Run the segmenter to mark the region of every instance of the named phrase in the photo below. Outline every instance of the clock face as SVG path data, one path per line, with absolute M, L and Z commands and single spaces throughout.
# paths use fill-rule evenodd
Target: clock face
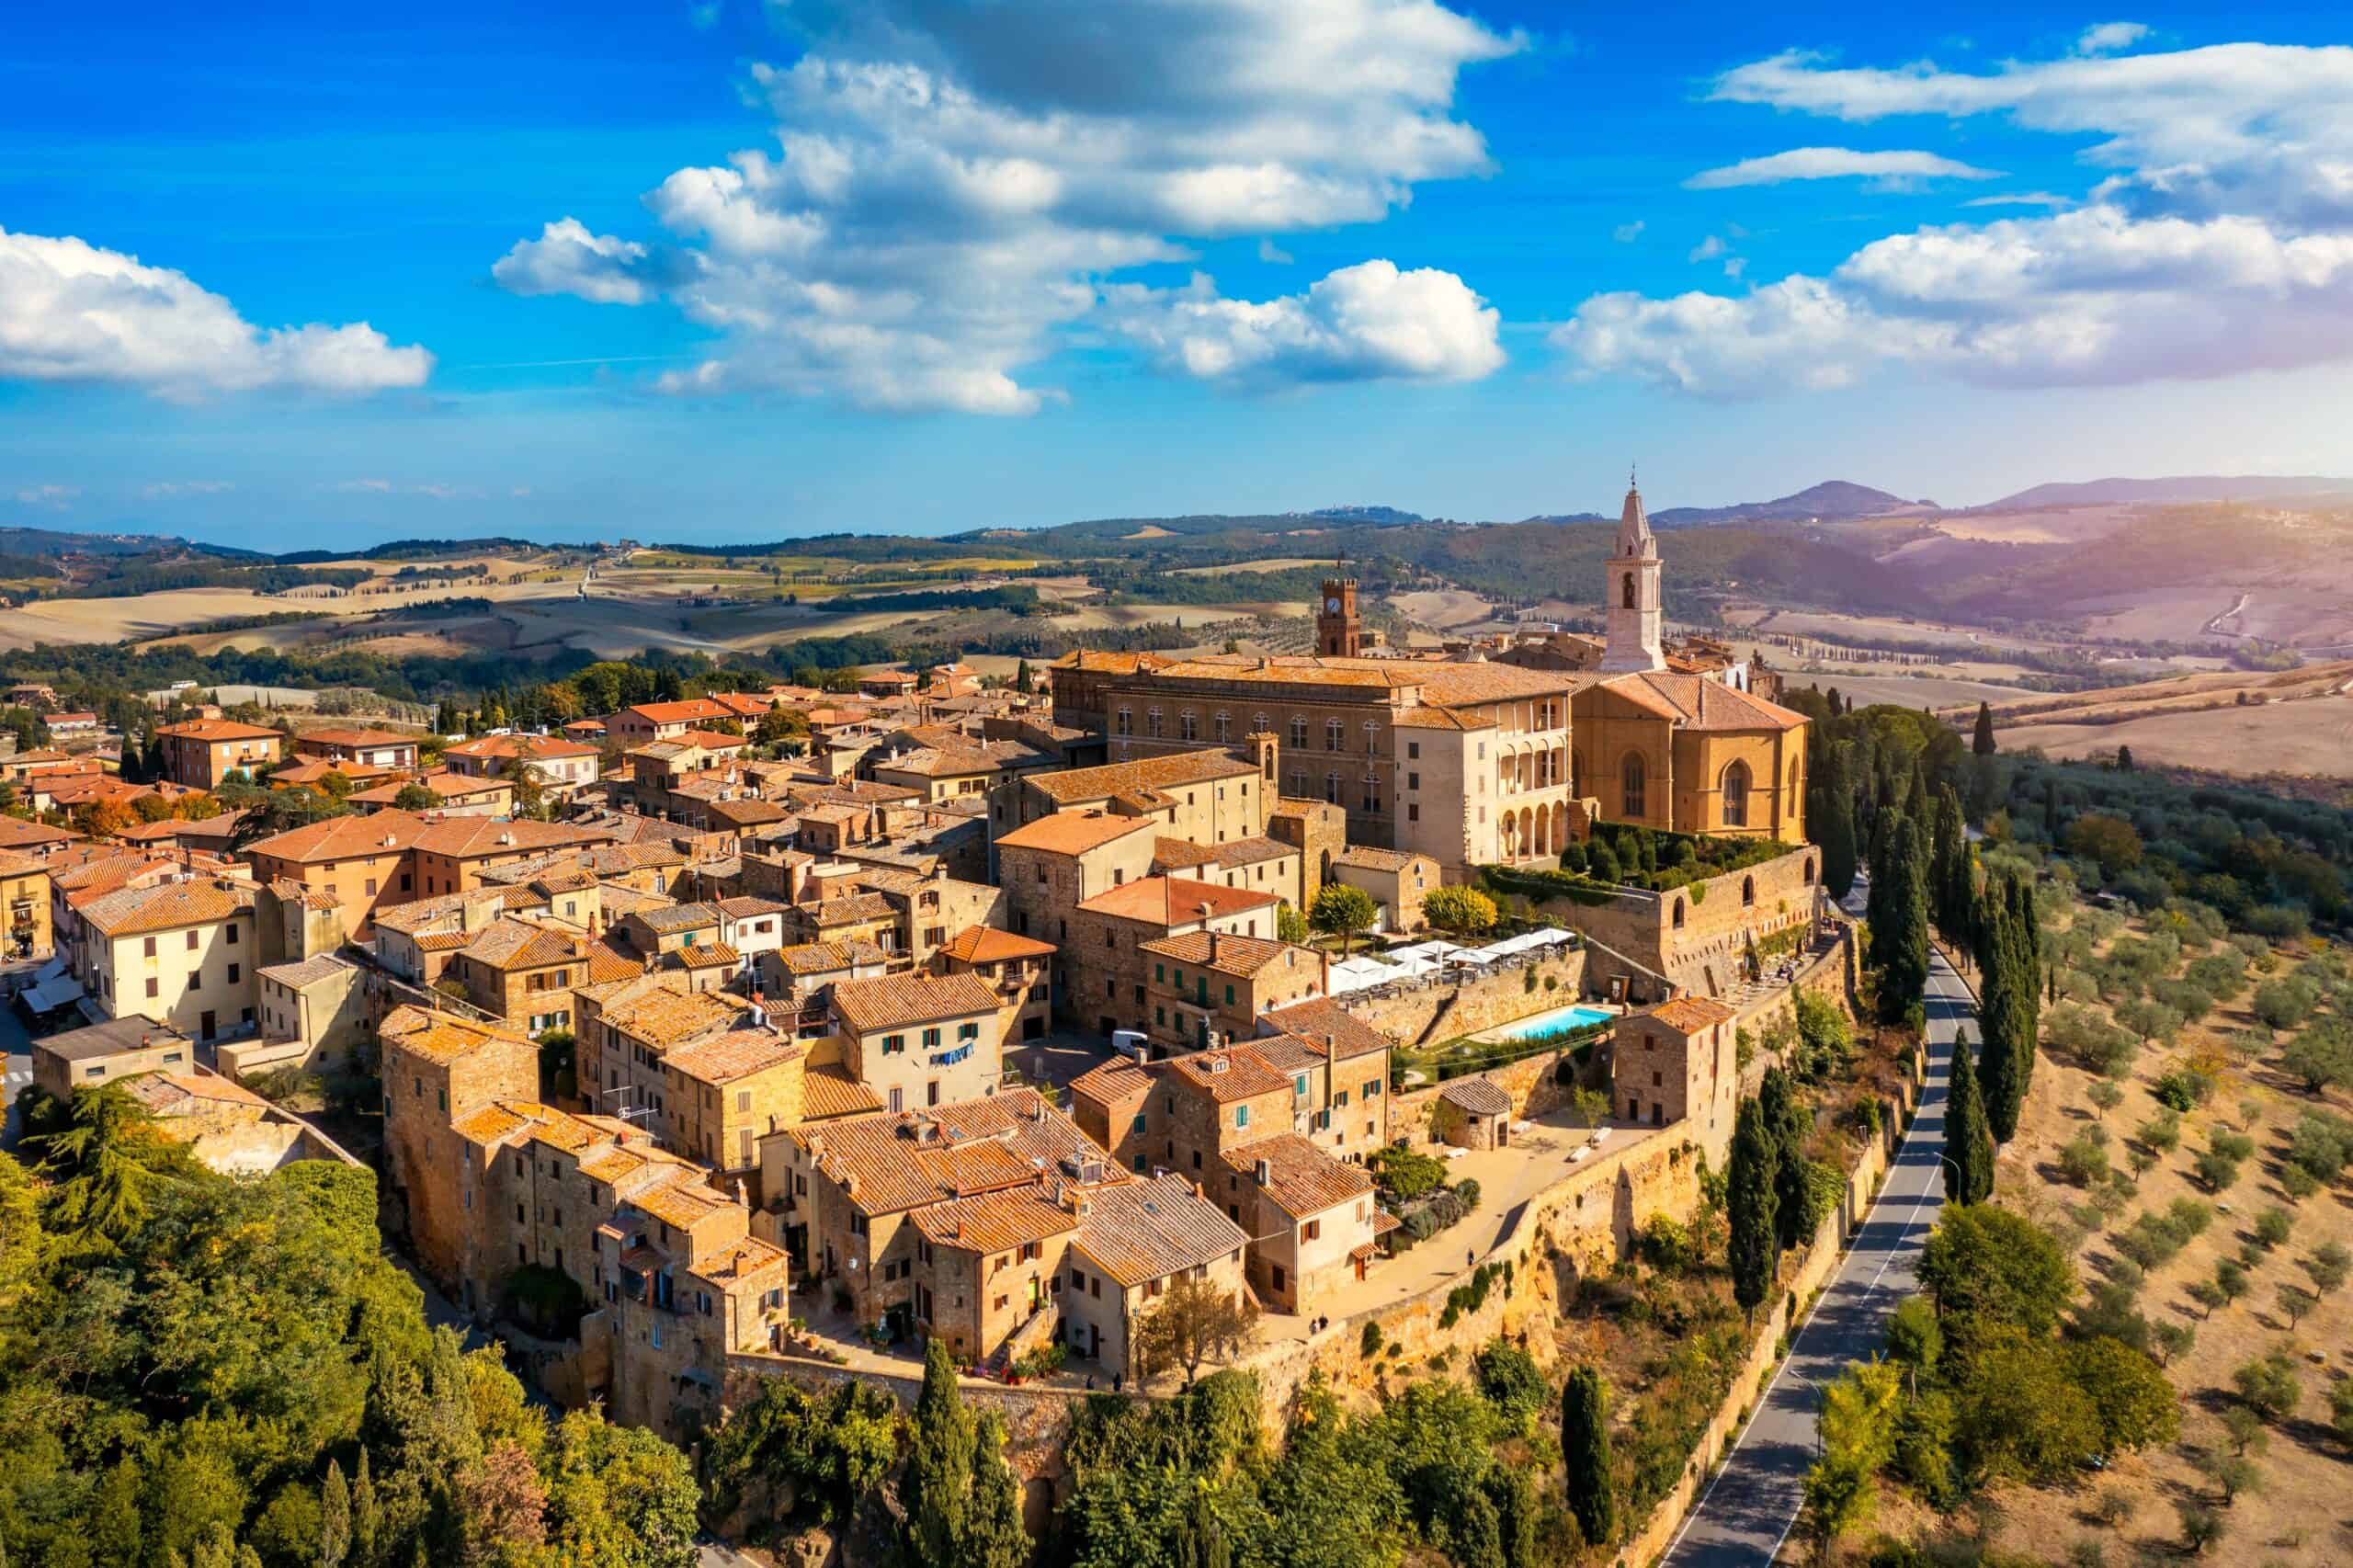
M 1325 603 L 1326 612 L 1337 614 L 1341 607 L 1339 598 L 1334 597 L 1327 597 Z

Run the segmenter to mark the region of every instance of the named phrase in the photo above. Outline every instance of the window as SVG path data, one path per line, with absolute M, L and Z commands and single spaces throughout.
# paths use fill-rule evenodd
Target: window
M 225 941 L 229 945 L 239 945 L 239 926 L 233 922 L 226 926 Z
M 201 990 L 201 970 L 189 972 L 188 981 L 187 989 L 191 992 Z
M 1326 750 L 1336 752 L 1342 749 L 1344 730 L 1342 722 L 1336 719 L 1326 722 Z
M 885 1054 L 903 1053 L 905 1049 L 905 1039 L 904 1035 L 893 1034 L 884 1036 L 882 1041 L 882 1050 Z
M 1363 725 L 1366 739 L 1365 749 L 1368 755 L 1377 755 L 1379 724 L 1369 722 Z
M 1245 1129 L 1250 1125 L 1249 1108 L 1246 1104 L 1236 1107 L 1234 1124 L 1237 1130 Z
M 152 999 L 159 995 L 159 983 L 154 977 L 149 977 L 145 982 L 145 994 Z
M 1198 732 L 1197 718 L 1194 710 L 1188 709 L 1181 711 L 1179 717 L 1179 738 L 1189 742 L 1198 739 Z
M 1407 818 L 1409 822 L 1418 823 L 1418 804 L 1409 804 L 1407 808 Z
M 978 1040 L 980 1032 L 978 1021 L 968 1021 L 958 1026 L 957 1038 L 961 1040 Z
M 1302 1236 L 1303 1240 L 1313 1240 L 1321 1238 L 1321 1219 L 1305 1221 L 1302 1227 Z
M 1621 814 L 1631 819 L 1645 814 L 1646 767 L 1640 754 L 1629 753 L 1621 765 Z
M 1307 720 L 1302 716 L 1295 716 L 1290 722 L 1290 744 L 1296 748 L 1304 748 L 1307 743 Z
M 1628 572 L 1623 578 L 1621 588 L 1621 607 L 1631 610 L 1636 608 L 1636 581 L 1633 574 Z
M 1336 772 L 1326 774 L 1324 780 L 1324 798 L 1327 803 L 1339 804 L 1341 798 L 1341 785 L 1340 775 Z
M 1159 738 L 1163 733 L 1163 711 L 1155 708 L 1147 711 L 1147 734 L 1153 738 Z
M 1420 787 L 1418 771 L 1409 771 L 1407 783 L 1409 790 L 1417 790 Z
M 1721 807 L 1722 824 L 1727 826 L 1745 826 L 1747 823 L 1747 806 L 1751 781 L 1749 770 L 1745 763 L 1735 761 L 1725 769 L 1722 780 Z
M 1120 736 L 1132 735 L 1132 710 L 1123 707 L 1118 710 L 1116 733 Z
M 151 936 L 144 938 L 143 945 L 143 956 L 152 959 L 157 956 L 157 939 Z
M 227 983 L 233 985 L 238 983 L 240 977 L 240 966 L 233 962 L 228 965 L 227 973 Z
M 904 1108 L 903 1104 L 904 1093 L 902 1088 L 894 1086 L 889 1090 L 889 1108 L 891 1113 L 894 1115 L 901 1113 Z
M 376 879 L 371 877 L 364 880 L 364 893 L 372 897 L 378 891 L 378 883 Z
M 1221 711 L 1214 715 L 1213 721 L 1215 739 L 1222 744 L 1230 741 L 1230 717 L 1226 712 Z
M 1368 773 L 1361 781 L 1362 792 L 1362 809 L 1367 812 L 1377 813 L 1381 810 L 1377 776 Z

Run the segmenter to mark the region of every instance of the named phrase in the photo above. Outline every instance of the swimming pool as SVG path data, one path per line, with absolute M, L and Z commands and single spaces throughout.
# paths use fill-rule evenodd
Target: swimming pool
M 1501 1040 L 1526 1041 L 1561 1034 L 1610 1019 L 1614 1015 L 1603 1008 L 1583 1006 L 1569 1006 L 1529 1017 L 1487 1031 L 1484 1038 Z

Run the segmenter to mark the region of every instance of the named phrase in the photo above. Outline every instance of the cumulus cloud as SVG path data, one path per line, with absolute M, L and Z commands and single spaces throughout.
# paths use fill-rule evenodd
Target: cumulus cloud
M 1904 188 L 1935 177 L 1982 180 L 2000 177 L 2000 172 L 1978 167 L 1924 151 L 1864 152 L 1835 147 L 1806 147 L 1749 159 L 1699 173 L 1683 182 L 1687 189 L 1712 189 L 1842 177 L 1863 177 L 1880 188 Z
M 1694 262 L 1711 259 L 1722 256 L 1728 248 L 1726 242 L 1720 235 L 1709 234 L 1688 253 L 1688 259 Z
M 0 230 L 0 379 L 123 383 L 177 399 L 271 387 L 355 394 L 424 383 L 434 359 L 422 347 L 395 347 L 366 323 L 336 326 L 315 324 L 263 330 L 243 319 L 227 299 L 204 290 L 184 274 L 70 237 L 53 238 Z
M 1832 67 L 1811 56 L 1787 53 L 1733 70 L 1716 83 L 1716 97 L 1859 122 L 1905 114 L 2006 117 L 2026 129 L 2102 137 L 2083 155 L 2100 176 L 2080 205 L 2046 191 L 1983 199 L 1977 205 L 2045 206 L 2049 214 L 1927 227 L 1871 241 L 1824 276 L 1795 275 L 1735 294 L 1649 298 L 1621 291 L 1588 298 L 1551 341 L 1587 371 L 1626 373 L 1696 392 L 1732 395 L 1847 383 L 1896 364 L 1996 385 L 2096 384 L 2212 377 L 2353 359 L 2353 50 L 2237 45 L 2170 53 L 2007 63 L 1991 73 L 1953 73 L 1926 63 L 1896 70 Z
M 1258 241 L 1257 255 L 1261 261 L 1276 265 L 1291 265 L 1295 260 L 1295 256 L 1277 244 L 1269 238 L 1263 237 Z
M 2033 191 L 1997 194 L 1971 199 L 1961 203 L 1965 208 L 1990 208 L 2012 206 L 2040 207 L 2054 210 L 2065 209 L 2076 205 L 2073 198 L 2052 192 Z
M 750 388 L 842 397 L 866 407 L 1027 415 L 1054 395 L 1024 379 L 1074 324 L 1104 306 L 1106 280 L 1146 264 L 1187 261 L 1189 241 L 1263 235 L 1381 220 L 1424 181 L 1482 175 L 1490 167 L 1483 138 L 1451 112 L 1459 73 L 1523 46 L 1432 0 L 1141 0 L 1108 22 L 1098 4 L 1044 0 L 967 9 L 920 0 L 881 0 L 820 20 L 809 51 L 790 66 L 755 65 L 749 85 L 777 120 L 775 144 L 671 174 L 643 201 L 667 236 L 660 244 L 594 233 L 567 219 L 518 244 L 494 271 L 505 287 L 634 305 L 660 294 L 722 339 L 711 357 L 657 383 L 680 394 Z
M 1621 244 L 1631 244 L 1639 238 L 1646 227 L 1644 220 L 1636 220 L 1630 222 L 1616 226 L 1612 232 L 1612 240 Z
M 2147 36 L 2151 30 L 2146 24 L 2126 21 L 2094 24 L 2085 28 L 2076 40 L 2074 51 L 2080 56 L 2092 56 L 2113 53 L 2131 47 Z
M 78 487 L 50 483 L 18 489 L 13 497 L 20 505 L 59 510 L 66 508 L 81 493 Z
M 142 487 L 141 495 L 147 499 L 164 499 L 229 493 L 235 488 L 232 483 L 216 481 L 178 481 L 151 483 Z
M 1166 290 L 1125 284 L 1107 290 L 1107 307 L 1117 328 L 1168 369 L 1200 380 L 1241 383 L 1370 380 L 1457 381 L 1483 378 L 1503 364 L 1498 313 L 1452 273 L 1428 268 L 1403 271 L 1383 258 L 1333 271 L 1302 293 L 1257 302 L 1223 298 L 1207 276 L 1197 274 L 1186 288 Z

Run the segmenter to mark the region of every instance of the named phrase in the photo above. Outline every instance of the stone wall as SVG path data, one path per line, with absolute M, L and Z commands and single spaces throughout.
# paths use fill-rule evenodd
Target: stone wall
M 1467 983 L 1457 983 L 1434 978 L 1336 997 L 1351 1015 L 1407 1047 L 1478 1032 L 1580 1001 L 1587 957 L 1583 949 L 1552 949 L 1532 962 L 1539 980 L 1533 993 L 1527 989 L 1529 964 L 1509 960 Z M 1558 987 L 1549 990 L 1542 984 L 1547 976 L 1558 980 Z
M 1503 1088 L 1512 1100 L 1511 1120 L 1533 1119 L 1551 1110 L 1566 1099 L 1569 1090 L 1555 1081 L 1561 1052 L 1548 1051 L 1474 1074 Z M 1439 1141 L 1432 1135 L 1431 1111 L 1446 1085 L 1440 1084 L 1390 1096 L 1388 1103 L 1388 1140 L 1419 1149 Z
M 1601 904 L 1586 904 L 1563 897 L 1535 902 L 1535 906 L 1638 966 L 1658 972 L 1699 995 L 1719 995 L 1736 985 L 1740 961 L 1751 935 L 1758 939 L 1812 919 L 1818 892 L 1819 849 L 1804 846 L 1761 864 L 1660 894 L 1626 889 Z M 1597 983 L 1608 955 L 1597 958 Z M 1610 973 L 1626 972 L 1624 963 L 1609 964 Z

